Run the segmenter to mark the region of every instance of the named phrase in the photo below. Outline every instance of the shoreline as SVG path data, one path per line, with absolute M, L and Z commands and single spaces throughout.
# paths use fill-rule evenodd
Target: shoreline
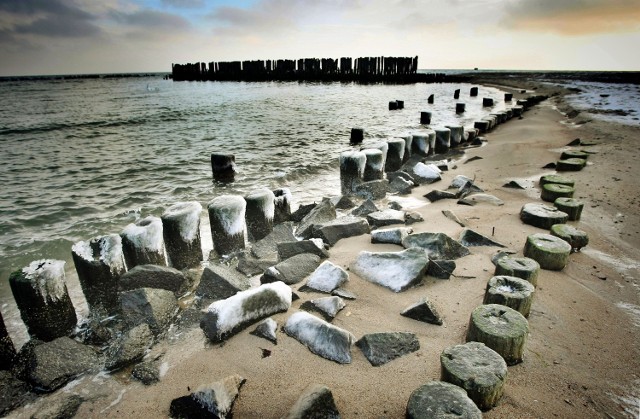
M 457 237 L 462 228 L 442 216 L 441 210 L 451 209 L 474 230 L 489 236 L 494 227 L 497 240 L 520 253 L 527 235 L 541 230 L 521 223 L 517 215 L 524 202 L 540 202 L 534 197 L 538 186 L 531 183 L 525 192 L 501 188 L 507 180 L 537 181 L 541 174 L 551 172 L 540 167 L 558 158 L 559 150 L 576 137 L 599 141 L 590 165 L 582 171 L 570 174 L 578 183 L 577 194 L 588 202 L 583 220 L 574 224 L 589 233 L 591 242 L 582 252 L 571 255 L 568 268 L 561 272 L 542 271 L 529 322 L 531 330 L 524 363 L 509 368 L 504 397 L 485 417 L 586 417 L 598 414 L 624 418 L 620 403 L 612 398 L 639 397 L 630 392 L 640 370 L 637 353 L 639 345 L 633 320 L 619 303 L 638 310 L 638 253 L 640 217 L 636 215 L 638 187 L 633 180 L 638 174 L 632 137 L 640 131 L 637 127 L 624 127 L 593 121 L 573 126 L 558 123 L 567 119 L 551 107 L 551 102 L 561 101 L 561 96 L 555 96 L 525 112 L 524 119 L 510 121 L 487 134 L 487 146 L 466 150 L 466 158 L 444 173 L 442 182 L 415 187 L 409 197 L 426 202 L 415 210 L 426 220 L 412 225 L 414 232 L 435 231 Z M 371 367 L 358 349 L 352 348 L 354 359 L 351 365 L 342 366 L 320 358 L 279 331 L 277 346 L 248 334 L 251 327 L 227 341 L 223 347 L 207 343 L 198 327 L 185 331 L 183 335 L 153 347 L 151 356 L 164 352 L 168 370 L 159 383 L 149 388 L 128 380 L 126 371 L 115 373 L 112 380 L 98 373 L 102 394 L 96 387 L 77 413 L 79 417 L 94 416 L 116 417 L 126 414 L 137 417 L 166 416 L 171 399 L 187 394 L 187 390 L 238 373 L 248 379 L 233 410 L 236 417 L 278 417 L 289 408 L 308 384 L 319 381 L 331 389 L 342 417 L 402 417 L 410 392 L 422 384 L 439 377 L 439 353 L 446 347 L 463 342 L 470 311 L 482 302 L 486 281 L 493 275 L 490 259 L 496 248 L 474 248 L 471 255 L 459 260 L 455 273 L 470 279 L 436 280 L 427 276 L 421 285 L 397 294 L 358 278 L 351 270 L 347 288 L 358 295 L 332 322 L 357 336 L 380 331 L 412 331 L 418 335 L 422 349 L 379 367 Z M 505 201 L 504 207 L 484 206 L 464 207 L 445 200 L 429 204 L 422 196 L 433 189 L 444 189 L 457 173 L 477 178 L 476 184 Z M 382 251 L 401 251 L 397 245 L 371 244 L 369 234 L 340 240 L 329 252 L 332 263 L 348 268 L 361 250 Z M 399 311 L 426 295 L 439 307 L 446 322 L 443 326 L 428 325 L 398 316 Z M 91 388 L 92 378 L 86 376 L 67 389 L 71 392 Z M 273 316 L 280 325 L 303 303 L 299 300 L 289 312 Z M 43 398 L 29 408 L 17 409 L 14 414 L 30 414 L 47 401 Z M 272 356 L 261 359 L 259 348 L 270 348 Z M 625 143 L 610 141 L 612 127 Z M 617 266 L 602 255 L 618 261 L 630 260 L 626 267 Z M 604 179 L 611 169 L 622 180 Z M 303 301 L 317 295 L 300 292 Z M 483 158 L 469 162 L 471 156 Z

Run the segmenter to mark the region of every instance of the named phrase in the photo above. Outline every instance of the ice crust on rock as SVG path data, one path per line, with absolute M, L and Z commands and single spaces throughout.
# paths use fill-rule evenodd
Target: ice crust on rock
M 284 329 L 287 334 L 306 346 L 312 352 L 324 358 L 343 364 L 347 364 L 351 362 L 351 346 L 355 342 L 355 338 L 351 333 L 306 312 L 301 311 L 293 314 L 289 317 L 285 325 Z
M 163 250 L 163 228 L 161 219 L 154 216 L 148 216 L 135 223 L 131 223 L 125 227 L 122 233 L 129 241 L 133 243 L 136 248 L 154 252 L 159 252 Z
M 401 245 L 403 239 L 413 232 L 413 229 L 409 227 L 400 227 L 396 228 L 389 228 L 385 229 L 375 230 L 371 232 L 371 243 L 385 243 L 396 244 Z
M 412 248 L 399 252 L 374 252 L 362 251 L 358 256 L 353 266 L 353 271 L 364 279 L 378 284 L 390 289 L 395 292 L 399 292 L 408 288 L 421 279 L 427 268 L 429 261 L 427 254 L 423 249 L 417 248 Z
M 345 270 L 329 261 L 324 261 L 311 275 L 307 281 L 306 286 L 319 291 L 330 293 L 335 289 L 344 284 L 344 282 L 348 281 L 349 275 Z
M 179 224 L 180 236 L 185 242 L 190 243 L 195 239 L 199 230 L 199 226 L 200 216 L 202 212 L 202 206 L 199 202 L 193 201 L 188 202 L 180 202 L 171 206 L 164 211 L 162 218 L 175 219 L 179 219 Z
M 67 290 L 65 282 L 65 274 L 64 269 L 65 261 L 59 260 L 44 259 L 42 260 L 33 261 L 27 266 L 22 269 L 26 279 L 30 281 L 33 288 L 42 296 L 45 303 L 49 300 L 54 301 L 59 301 L 67 294 Z
M 337 296 L 332 296 L 330 297 L 325 297 L 317 299 L 314 299 L 310 301 L 313 306 L 320 311 L 326 316 L 325 318 L 333 319 L 339 311 L 343 309 L 346 305 L 343 299 Z
M 241 196 L 231 195 L 223 195 L 212 199 L 208 205 L 208 209 L 215 208 L 216 219 L 219 219 L 226 234 L 230 236 L 241 234 L 244 232 L 246 205 L 246 201 Z

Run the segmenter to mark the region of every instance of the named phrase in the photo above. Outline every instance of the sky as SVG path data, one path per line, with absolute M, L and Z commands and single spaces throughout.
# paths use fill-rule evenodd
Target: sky
M 140 72 L 170 72 L 172 63 L 269 59 L 328 58 L 378 56 L 418 56 L 420 69 L 460 69 L 605 70 L 640 71 L 640 0 L 236 0 L 0 0 L 0 76 L 24 75 Z

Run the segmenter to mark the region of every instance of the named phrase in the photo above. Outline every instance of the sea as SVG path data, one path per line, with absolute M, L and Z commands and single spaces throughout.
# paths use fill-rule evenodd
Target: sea
M 480 86 L 478 97 L 469 97 L 470 84 L 379 84 L 292 82 L 172 82 L 159 74 L 140 77 L 122 77 L 9 79 L 0 82 L 0 247 L 0 310 L 13 341 L 18 347 L 29 339 L 7 283 L 10 273 L 40 259 L 64 260 L 69 292 L 81 318 L 87 311 L 71 257 L 71 247 L 76 242 L 107 234 L 120 233 L 126 225 L 149 215 L 160 216 L 167 207 L 181 201 L 199 201 L 204 207 L 201 230 L 206 254 L 212 247 L 206 211 L 207 202 L 222 194 L 245 195 L 257 188 L 290 188 L 294 207 L 339 194 L 339 154 L 354 147 L 349 144 L 351 128 L 360 127 L 366 131 L 363 146 L 421 131 L 420 111 L 432 112 L 432 126 L 451 125 L 473 126 L 475 120 L 509 106 L 500 89 Z M 213 181 L 209 156 L 216 151 L 235 154 L 238 173 L 232 184 Z M 402 110 L 389 111 L 388 102 L 403 99 L 405 106 Z M 466 102 L 466 113 L 455 114 L 455 102 Z M 489 108 L 481 106 L 483 97 L 493 97 L 495 105 Z M 454 99 L 454 90 L 460 89 L 460 100 Z M 427 98 L 433 94 L 435 103 L 427 104 Z M 638 95 L 637 85 L 631 93 Z

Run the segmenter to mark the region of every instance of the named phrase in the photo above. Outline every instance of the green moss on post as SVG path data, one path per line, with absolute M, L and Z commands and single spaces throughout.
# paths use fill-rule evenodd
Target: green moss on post
M 488 281 L 484 298 L 483 304 L 501 304 L 520 312 L 523 316 L 528 317 L 530 312 L 532 302 L 535 289 L 533 285 L 523 279 L 511 276 L 502 275 L 493 277 Z
M 573 249 L 579 250 L 583 247 L 587 245 L 589 241 L 587 233 L 572 226 L 564 224 L 556 224 L 551 227 L 550 231 L 552 235 L 558 237 L 563 240 L 567 242 L 571 247 Z
M 545 175 L 541 177 L 539 182 L 541 187 L 548 183 L 561 184 L 569 186 L 574 186 L 575 182 L 571 179 L 565 176 L 561 175 L 553 174 Z
M 539 233 L 528 236 L 525 244 L 523 253 L 525 257 L 528 257 L 537 261 L 542 269 L 555 270 L 562 270 L 566 265 L 572 248 L 567 242 L 557 237 L 548 234 Z
M 540 268 L 540 265 L 535 260 L 525 257 L 519 258 L 506 256 L 498 260 L 495 269 L 494 276 L 502 275 L 518 277 L 527 281 L 535 287 L 537 284 L 537 279 Z
M 567 151 L 562 152 L 561 156 L 561 160 L 563 160 L 575 158 L 580 159 L 587 160 L 589 154 L 583 151 L 571 150 Z
M 556 166 L 556 171 L 579 171 L 584 168 L 586 164 L 586 160 L 577 158 L 566 159 L 557 161 Z
M 559 197 L 554 202 L 554 206 L 559 210 L 566 213 L 568 216 L 568 220 L 572 221 L 576 221 L 580 219 L 584 206 L 584 202 L 573 198 Z
M 573 197 L 575 190 L 572 186 L 557 184 L 549 183 L 542 186 L 541 195 L 541 199 L 548 202 L 554 202 L 558 198 L 562 197 L 569 198 Z

